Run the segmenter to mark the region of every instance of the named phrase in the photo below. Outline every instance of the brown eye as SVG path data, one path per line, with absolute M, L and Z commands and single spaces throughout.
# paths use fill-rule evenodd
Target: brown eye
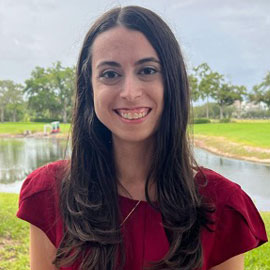
M 103 72 L 100 76 L 101 78 L 108 79 L 114 79 L 120 77 L 120 74 L 116 73 L 118 72 L 112 71 L 107 71 Z
M 147 67 L 143 68 L 142 70 L 140 70 L 139 74 L 144 75 L 152 75 L 158 72 L 157 71 L 157 70 L 151 67 Z

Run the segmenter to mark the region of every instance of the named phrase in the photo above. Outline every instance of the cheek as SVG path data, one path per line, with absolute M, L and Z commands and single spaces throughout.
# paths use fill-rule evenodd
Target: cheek
M 157 91 L 156 100 L 157 100 L 161 111 L 163 111 L 164 103 L 164 89 L 163 85 L 161 85 L 163 86 L 159 85 L 159 91 Z
M 100 96 L 95 90 L 94 93 L 94 109 L 96 114 L 99 119 L 100 119 L 100 115 L 102 112 L 101 113 L 102 105 L 102 101 L 100 100 Z
M 111 109 L 111 102 L 112 98 L 109 92 L 110 91 L 103 90 L 97 89 L 99 90 L 93 90 L 94 98 L 94 107 L 96 114 L 99 117 L 97 118 L 102 118 L 102 116 L 106 115 Z

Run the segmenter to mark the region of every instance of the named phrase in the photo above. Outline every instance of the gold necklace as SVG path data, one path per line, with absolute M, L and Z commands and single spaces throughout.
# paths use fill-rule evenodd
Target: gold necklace
M 122 226 L 126 221 L 132 214 L 140 203 L 141 203 L 141 200 L 139 200 L 136 204 L 131 210 L 125 218 L 120 225 L 121 228 Z

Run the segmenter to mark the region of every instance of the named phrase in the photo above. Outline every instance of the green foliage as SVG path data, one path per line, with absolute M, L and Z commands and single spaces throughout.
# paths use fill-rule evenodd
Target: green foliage
M 65 124 L 71 117 L 72 96 L 73 96 L 75 85 L 75 70 L 74 66 L 73 68 L 68 67 L 66 68 L 62 67 L 61 63 L 58 61 L 57 63 L 53 65 L 53 67 L 47 69 L 51 83 L 52 83 L 54 90 L 57 94 L 57 98 L 61 109 L 62 119 Z
M 59 114 L 59 108 L 57 102 L 57 98 L 53 88 L 52 87 L 50 82 L 48 73 L 45 69 L 40 67 L 37 67 L 33 70 L 29 79 L 25 81 L 26 85 L 24 91 L 28 98 L 28 107 L 30 110 L 32 115 L 35 115 L 35 117 L 42 117 L 40 118 L 48 117 L 52 117 Z
M 5 116 L 7 121 L 12 121 L 14 122 L 21 121 L 23 120 L 25 115 L 26 115 L 27 103 L 23 101 L 23 102 L 16 104 L 9 103 L 6 107 Z
M 1 122 L 9 120 L 10 121 L 17 121 L 22 118 L 23 113 L 25 108 L 23 98 L 23 86 L 19 84 L 17 84 L 10 80 L 0 80 L 0 120 Z
M 200 99 L 200 93 L 198 87 L 198 80 L 195 76 L 194 74 L 189 74 L 188 77 L 189 83 L 191 94 L 191 99 L 194 101 L 196 101 Z
M 266 119 L 266 118 L 270 119 L 270 110 L 266 111 L 267 110 L 253 110 L 251 111 L 250 111 L 242 113 L 241 118 L 246 119 Z
M 219 78 L 219 74 L 217 73 L 213 73 L 211 69 L 208 65 L 207 63 L 203 63 L 198 66 L 193 68 L 194 73 L 195 71 L 195 76 L 198 80 L 196 82 L 193 78 L 194 89 L 196 89 L 196 95 L 194 94 L 192 95 L 197 97 L 197 99 L 200 98 L 203 100 L 207 99 L 206 100 L 206 118 L 209 118 L 209 112 L 208 105 L 209 99 L 212 95 L 213 91 L 217 86 L 217 79 Z
M 253 92 L 249 95 L 249 99 L 257 103 L 261 102 L 266 104 L 270 112 L 270 73 L 268 70 L 268 72 L 263 80 L 260 84 L 254 86 L 253 88 Z
M 193 108 L 193 112 L 194 118 L 205 118 L 207 108 L 208 106 L 208 112 L 210 120 L 211 119 L 216 119 L 220 118 L 220 108 L 218 104 L 212 102 L 210 103 L 198 106 L 196 106 Z M 223 113 L 225 116 L 225 118 L 229 118 L 231 117 L 233 112 L 234 112 L 234 108 L 232 106 L 228 106 L 224 108 Z
M 193 121 L 194 124 L 202 124 L 211 123 L 210 119 L 206 118 L 195 118 Z
M 41 67 L 37 67 L 33 70 L 29 79 L 25 81 L 26 85 L 24 91 L 28 98 L 28 106 L 32 119 L 59 119 L 59 115 L 61 119 L 65 123 L 71 119 L 71 115 L 72 97 L 74 91 L 75 81 L 75 68 L 65 67 L 67 68 L 62 67 L 61 63 L 57 62 L 51 67 L 46 69 Z
M 232 122 L 230 118 L 223 118 L 218 120 L 220 121 L 218 122 L 223 123 L 228 123 Z
M 245 94 L 246 94 L 246 90 L 245 86 L 234 86 L 229 83 L 226 83 L 223 75 L 220 74 L 211 70 L 207 63 L 203 63 L 193 69 L 194 74 L 189 74 L 189 81 L 191 89 L 193 102 L 199 99 L 206 100 L 206 118 L 209 118 L 209 97 L 215 100 L 219 107 L 220 115 L 221 120 L 224 116 L 224 111 L 226 107 L 234 103 L 234 101 L 238 100 L 242 101 Z
M 33 122 L 48 123 L 50 123 L 54 121 L 60 121 L 60 119 L 56 118 L 50 118 L 52 119 L 48 118 L 35 118 L 30 120 Z

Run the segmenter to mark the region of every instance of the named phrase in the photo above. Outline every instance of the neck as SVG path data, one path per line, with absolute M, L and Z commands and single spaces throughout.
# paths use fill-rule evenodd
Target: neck
M 153 140 L 149 141 L 139 142 L 120 142 L 117 138 L 113 138 L 114 153 L 114 157 L 119 187 L 119 194 L 126 196 L 133 198 L 131 199 L 145 200 L 145 183 L 150 169 L 153 151 Z

